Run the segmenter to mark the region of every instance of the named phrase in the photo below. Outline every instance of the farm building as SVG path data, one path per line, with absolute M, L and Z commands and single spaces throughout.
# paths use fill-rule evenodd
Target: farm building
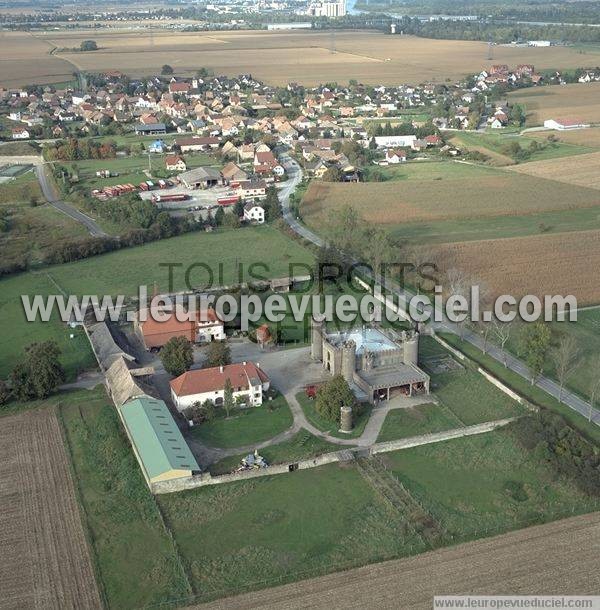
M 134 127 L 136 135 L 163 135 L 167 132 L 165 123 L 152 123 L 150 124 L 139 124 Z
M 220 142 L 219 138 L 210 136 L 191 136 L 193 137 L 179 138 L 175 140 L 174 145 L 180 149 L 182 153 L 189 152 L 198 152 L 218 148 Z
M 161 348 L 173 337 L 186 337 L 191 343 L 206 341 L 221 340 L 225 339 L 224 324 L 217 316 L 213 309 L 198 311 L 189 320 L 187 312 L 182 309 L 178 311 L 161 311 L 161 318 L 164 314 L 165 320 L 157 320 L 146 311 L 144 317 L 139 312 L 134 321 L 134 329 L 146 349 Z
M 566 118 L 559 118 L 555 119 L 544 120 L 544 127 L 549 129 L 560 130 L 559 131 L 577 129 L 588 128 L 591 126 L 580 119 Z
M 251 362 L 244 362 L 205 369 L 188 371 L 170 382 L 172 399 L 180 412 L 195 403 L 209 400 L 218 406 L 223 404 L 226 383 L 228 379 L 233 389 L 233 397 L 242 399 L 250 406 L 260 406 L 263 401 L 263 392 L 268 390 L 270 386 L 269 378 L 259 365 Z
M 200 167 L 185 172 L 179 175 L 180 182 L 190 189 L 204 189 L 221 184 L 223 181 L 220 171 L 209 167 Z
M 168 171 L 176 171 L 183 172 L 187 170 L 187 166 L 185 160 L 179 155 L 167 155 L 165 159 L 165 166 Z
M 166 404 L 161 400 L 145 396 L 141 396 L 118 407 L 118 411 L 141 469 L 148 484 L 190 476 L 200 472 L 200 468 L 183 437 Z
M 418 350 L 419 334 L 403 332 L 399 338 L 393 332 L 374 327 L 327 333 L 322 323 L 313 320 L 312 328 L 311 357 L 322 362 L 323 367 L 333 375 L 342 375 L 358 396 L 363 394 L 369 402 L 376 403 L 382 400 L 388 400 L 399 395 L 412 396 L 417 393 L 429 393 L 429 376 L 418 367 Z
M 393 148 L 412 147 L 413 144 L 417 139 L 415 135 L 405 135 L 403 136 L 377 136 L 374 138 L 378 148 Z

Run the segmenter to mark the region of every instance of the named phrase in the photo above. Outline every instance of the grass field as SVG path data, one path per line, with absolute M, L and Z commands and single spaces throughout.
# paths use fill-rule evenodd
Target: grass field
M 188 595 L 190 589 L 172 540 L 162 521 L 161 514 L 147 487 L 114 408 L 102 388 L 92 391 L 80 392 L 79 401 L 71 401 L 61 407 L 60 414 L 77 482 L 80 502 L 100 575 L 100 583 L 110 608 L 131 608 L 145 606 Z
M 453 429 L 463 426 L 453 415 L 448 413 L 440 404 L 425 404 L 414 407 L 392 410 L 387 415 L 376 442 L 383 442 Z
M 524 164 L 511 168 L 513 171 L 538 178 L 544 178 L 553 180 L 568 184 L 587 188 L 600 189 L 600 152 L 595 152 L 588 154 L 580 155 L 566 159 L 553 159 Z
M 527 137 L 545 141 L 551 136 L 564 143 L 588 147 L 596 149 L 600 148 L 600 128 L 596 127 L 594 128 L 580 129 L 562 132 L 558 132 L 553 130 L 547 130 L 527 133 Z
M 525 136 L 518 136 L 514 134 L 462 132 L 453 137 L 452 141 L 460 147 L 469 150 L 476 150 L 489 156 L 492 165 L 501 166 L 511 165 L 520 161 L 507 151 L 507 146 L 516 141 L 524 150 L 529 151 L 533 142 L 539 143 L 542 148 L 535 151 L 531 151 L 526 160 L 528 162 L 559 158 L 593 152 L 593 147 L 588 146 L 583 143 L 577 144 L 565 142 L 551 142 Z
M 315 401 L 308 398 L 305 392 L 299 392 L 296 397 L 308 421 L 319 430 L 335 437 L 344 438 L 356 438 L 361 436 L 370 417 L 371 411 L 371 406 L 367 404 L 363 404 L 363 410 L 360 416 L 355 419 L 354 427 L 351 433 L 345 433 L 339 432 L 338 426 L 323 418 L 316 410 L 315 405 Z
M 2 45 L 7 50 L 0 65 L 0 85 L 9 86 L 33 82 L 67 81 L 76 69 L 94 71 L 116 69 L 135 75 L 157 74 L 164 63 L 172 65 L 178 75 L 191 75 L 201 66 L 229 75 L 248 73 L 274 84 L 283 84 L 293 81 L 308 85 L 337 81 L 342 83 L 354 78 L 360 82 L 375 84 L 419 83 L 429 81 L 441 82 L 478 72 L 489 65 L 486 42 L 430 40 L 406 36 L 387 36 L 375 31 L 338 31 L 335 35 L 336 52 L 331 54 L 330 33 L 299 31 L 273 32 L 255 31 L 179 33 L 142 30 L 131 31 L 93 31 L 100 50 L 92 53 L 50 53 L 51 49 L 76 47 L 91 35 L 87 30 L 37 33 L 9 32 L 3 34 Z M 494 62 L 511 64 L 532 63 L 539 69 L 550 68 L 559 69 L 600 64 L 600 50 L 590 50 L 585 55 L 569 47 L 531 48 L 512 48 L 499 46 L 494 49 Z
M 199 594 L 221 596 L 236 590 L 257 586 L 262 587 L 354 565 L 419 551 L 427 548 L 416 534 L 406 527 L 405 515 L 384 505 L 375 492 L 353 467 L 345 468 L 332 465 L 285 475 L 163 496 L 158 499 L 168 525 L 172 530 L 194 587 Z
M 600 83 L 590 83 L 584 84 L 578 83 L 561 86 L 553 86 L 541 87 L 517 91 L 508 94 L 509 102 L 522 104 L 525 108 L 527 115 L 527 126 L 542 125 L 546 119 L 574 118 L 593 123 L 600 122 L 600 108 L 598 104 L 598 97 L 600 93 Z M 588 56 L 582 55 L 580 62 L 592 58 Z
M 570 481 L 556 477 L 553 471 L 532 453 L 527 453 L 517 444 L 509 430 L 501 429 L 484 435 L 474 436 L 387 454 L 384 459 L 394 473 L 424 507 L 450 534 L 457 541 L 487 536 L 564 516 L 597 510 L 598 503 L 586 496 Z
M 169 287 L 168 268 L 160 265 L 171 263 L 178 265 L 173 272 L 173 289 L 177 291 L 185 289 L 186 271 L 191 285 L 204 287 L 210 279 L 206 269 L 198 266 L 205 263 L 212 269 L 214 286 L 230 284 L 236 280 L 235 265 L 243 265 L 242 280 L 248 280 L 247 267 L 253 263 L 265 263 L 268 267 L 255 270 L 265 277 L 283 277 L 289 275 L 289 263 L 311 263 L 312 257 L 309 251 L 271 227 L 261 227 L 210 233 L 193 233 L 72 263 L 45 268 L 38 272 L 29 272 L 1 280 L 2 294 L 0 301 L 0 313 L 6 325 L 0 341 L 0 376 L 6 376 L 26 344 L 48 338 L 55 338 L 63 351 L 63 362 L 72 378 L 78 371 L 91 367 L 94 362 L 87 340 L 80 330 L 72 331 L 55 316 L 50 323 L 27 323 L 21 304 L 21 295 L 41 295 L 60 294 L 57 286 L 68 294 L 123 295 L 135 296 L 139 285 L 147 285 L 151 294 L 155 281 L 160 290 L 167 291 Z M 71 333 L 75 335 L 74 339 L 68 338 Z
M 207 445 L 221 448 L 242 447 L 263 442 L 272 438 L 291 427 L 293 420 L 291 412 L 284 397 L 279 395 L 272 401 L 265 401 L 262 406 L 234 410 L 228 418 L 225 417 L 224 409 L 219 409 L 217 418 L 210 422 L 205 422 L 192 429 L 192 435 Z
M 69 462 L 54 409 L 46 408 L 2 418 L 0 437 L 0 509 L 2 513 L 2 533 L 0 537 L 2 596 L 1 606 L 8 608 L 71 608 L 83 607 L 96 610 L 103 607 L 95 580 L 94 570 L 84 526 L 80 517 L 76 491 L 72 481 Z
M 377 183 L 332 183 L 312 181 L 302 203 L 302 217 L 310 227 L 321 230 L 331 216 L 347 205 L 351 205 L 368 221 L 397 230 L 408 223 L 504 216 L 519 216 L 549 211 L 594 207 L 600 205 L 600 196 L 594 189 L 569 185 L 500 169 L 450 162 L 407 164 L 397 169 L 397 178 L 403 180 L 401 184 L 392 181 Z
M 435 244 L 466 241 L 515 237 L 544 234 L 561 233 L 572 231 L 600 230 L 600 209 L 593 207 L 525 215 L 523 216 L 497 216 L 492 219 L 486 218 L 461 219 L 408 223 L 396 226 L 392 232 L 395 237 L 417 244 Z
M 575 295 L 579 305 L 600 303 L 600 289 L 596 280 L 595 270 L 600 262 L 598 243 L 600 231 L 584 231 L 491 240 L 461 242 L 429 247 L 428 252 L 443 270 L 454 267 L 462 269 L 478 281 L 483 281 L 495 295 L 510 294 L 518 297 L 526 294 L 545 295 Z

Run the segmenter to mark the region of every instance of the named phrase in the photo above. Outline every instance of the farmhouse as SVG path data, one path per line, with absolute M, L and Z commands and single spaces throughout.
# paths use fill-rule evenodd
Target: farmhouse
M 200 167 L 185 172 L 179 175 L 178 177 L 181 183 L 185 185 L 186 188 L 193 189 L 204 189 L 221 184 L 223 181 L 220 171 L 210 167 Z
M 264 224 L 265 220 L 265 212 L 263 207 L 258 204 L 253 202 L 245 203 L 243 216 L 244 220 L 257 224 Z
M 182 153 L 189 152 L 199 152 L 218 148 L 220 140 L 217 137 L 206 136 L 202 137 L 194 137 L 180 138 L 175 140 L 174 145 L 180 149 Z
M 560 130 L 568 130 L 585 128 L 589 128 L 591 126 L 580 119 L 566 118 L 559 118 L 555 119 L 544 120 L 544 127 L 549 129 Z
M 166 404 L 161 400 L 147 396 L 143 396 L 128 402 L 117 408 L 119 414 L 136 457 L 148 484 L 190 476 L 200 473 L 200 468 L 190 450 L 170 412 Z
M 164 311 L 160 313 L 165 315 L 165 320 L 159 321 L 146 312 L 143 317 L 139 312 L 134 323 L 134 328 L 144 347 L 148 350 L 163 347 L 172 337 L 185 337 L 192 343 L 225 339 L 224 324 L 217 316 L 213 309 L 208 309 L 189 314 L 181 309 L 176 311 Z
M 248 174 L 233 162 L 229 162 L 222 168 L 221 173 L 226 184 L 230 184 L 231 182 L 235 182 L 248 179 Z
M 176 171 L 183 172 L 187 170 L 187 166 L 184 159 L 179 155 L 167 155 L 165 159 L 165 166 L 168 171 Z
M 406 162 L 407 156 L 405 152 L 400 150 L 388 149 L 386 152 L 386 161 L 390 164 L 397 164 Z
M 237 193 L 244 199 L 262 199 L 266 197 L 266 182 L 263 180 L 244 180 L 239 182 Z
M 244 362 L 205 369 L 188 371 L 170 382 L 172 399 L 178 410 L 182 411 L 197 402 L 202 402 L 209 400 L 218 406 L 223 404 L 226 383 L 229 381 L 233 390 L 233 398 L 243 400 L 248 406 L 260 406 L 263 401 L 263 393 L 269 389 L 270 381 L 267 375 L 258 365 L 251 362 Z
M 398 338 L 394 332 L 374 327 L 327 333 L 322 323 L 312 320 L 311 357 L 322 362 L 324 368 L 333 375 L 341 374 L 358 396 L 363 394 L 369 402 L 374 403 L 384 400 L 389 400 L 399 395 L 412 396 L 417 393 L 429 393 L 430 377 L 418 367 L 418 352 L 419 334 L 403 332 Z

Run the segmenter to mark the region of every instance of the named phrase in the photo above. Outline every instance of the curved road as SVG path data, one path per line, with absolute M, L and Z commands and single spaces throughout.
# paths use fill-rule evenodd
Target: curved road
M 104 237 L 108 236 L 96 222 L 96 221 L 73 206 L 60 200 L 57 190 L 48 174 L 44 164 L 40 164 L 35 166 L 35 171 L 43 194 L 48 203 L 57 210 L 83 225 L 84 225 L 91 235 L 97 237 Z
M 302 179 L 302 170 L 298 163 L 286 153 L 280 155 L 280 159 L 290 177 L 282 186 L 279 195 L 284 219 L 294 232 L 319 247 L 325 246 L 325 241 L 302 224 L 292 213 L 290 209 L 290 196 Z M 600 427 L 600 410 L 591 407 L 590 403 L 567 389 L 563 389 L 561 402 Z M 396 283 L 384 278 L 380 278 L 380 282 L 386 290 L 394 293 L 406 311 L 409 300 L 416 295 L 408 290 L 399 287 Z M 531 374 L 526 364 L 507 352 L 506 357 L 506 367 L 530 382 Z M 561 393 L 560 385 L 546 376 L 540 376 L 535 385 L 553 397 L 558 400 Z M 465 331 L 463 339 L 483 352 L 483 340 L 477 335 L 469 331 Z M 434 330 L 456 334 L 460 334 L 455 325 L 449 321 L 432 324 Z M 503 364 L 505 359 L 503 351 L 492 344 L 487 350 L 487 355 Z

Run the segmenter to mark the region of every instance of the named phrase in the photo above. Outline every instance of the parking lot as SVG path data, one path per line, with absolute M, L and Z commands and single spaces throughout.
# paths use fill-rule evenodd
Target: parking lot
M 217 186 L 205 189 L 189 189 L 183 185 L 179 184 L 169 188 L 150 191 L 140 191 L 140 197 L 145 200 L 151 200 L 154 195 L 164 195 L 185 194 L 190 198 L 184 201 L 173 202 L 157 203 L 157 207 L 168 210 L 181 209 L 190 211 L 195 210 L 207 211 L 211 209 L 215 210 L 218 206 L 217 199 L 234 193 L 229 187 L 223 186 Z

